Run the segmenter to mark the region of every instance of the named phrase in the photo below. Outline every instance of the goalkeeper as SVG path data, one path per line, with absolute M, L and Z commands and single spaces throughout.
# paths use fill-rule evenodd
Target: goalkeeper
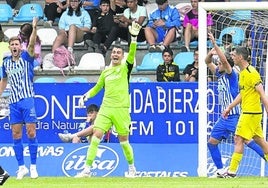
M 219 101 L 221 108 L 221 112 L 231 104 L 239 93 L 238 74 L 233 67 L 234 63 L 231 57 L 229 51 L 224 54 L 216 43 L 213 36 L 210 32 L 208 35 L 214 47 L 208 54 L 205 61 L 209 69 L 216 75 L 218 79 L 218 83 Z M 235 133 L 236 127 L 240 114 L 240 106 L 238 105 L 234 107 L 227 118 L 220 117 L 214 126 L 211 132 L 211 135 L 208 141 L 208 148 L 210 152 L 212 158 L 217 168 L 217 173 L 216 171 L 215 177 L 221 178 L 225 178 L 225 173 L 226 171 L 223 167 L 221 156 L 218 146 L 219 142 L 223 139 L 228 138 L 231 133 Z M 250 140 L 245 143 L 248 147 L 252 149 L 257 153 L 264 159 L 264 153 L 260 146 L 256 144 L 255 140 Z M 218 59 L 213 64 L 212 56 L 218 54 Z
M 139 24 L 133 21 L 131 26 L 129 26 L 129 30 L 131 37 L 130 49 L 127 57 L 126 62 L 122 62 L 124 53 L 122 47 L 116 46 L 112 48 L 111 55 L 111 66 L 103 71 L 100 76 L 95 86 L 87 92 L 80 98 L 79 103 L 80 107 L 84 106 L 84 102 L 89 98 L 94 97 L 101 89 L 105 89 L 104 93 L 104 97 L 98 114 L 95 121 L 93 131 L 93 135 L 91 139 L 90 145 L 87 152 L 86 164 L 83 170 L 74 177 L 91 177 L 91 167 L 97 153 L 98 146 L 105 132 L 107 132 L 113 124 L 117 132 L 120 144 L 123 150 L 124 155 L 129 165 L 128 173 L 125 175 L 128 177 L 135 177 L 136 171 L 134 164 L 134 156 L 132 147 L 129 142 L 129 126 L 131 122 L 129 111 L 130 102 L 129 99 L 129 80 L 131 71 L 133 67 L 134 60 L 135 54 L 136 56 L 137 36 L 141 28 Z

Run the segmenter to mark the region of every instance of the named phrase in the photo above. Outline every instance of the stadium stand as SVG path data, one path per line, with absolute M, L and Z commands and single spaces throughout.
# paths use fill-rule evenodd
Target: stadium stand
M 52 28 L 39 28 L 37 31 L 37 35 L 38 35 L 41 41 L 43 47 L 46 46 L 50 47 L 51 50 L 51 46 L 52 46 L 55 39 L 57 35 L 57 33 L 56 29 Z
M 145 76 L 149 78 L 153 81 L 155 81 L 155 73 L 156 65 L 153 69 L 149 68 L 150 70 L 142 69 L 143 60 L 148 52 L 148 47 L 146 43 L 139 44 L 138 42 L 136 58 L 135 64 L 136 68 L 135 70 L 135 66 L 132 72 L 132 76 Z M 58 68 L 52 67 L 48 68 L 48 67 L 42 70 L 41 72 L 38 68 L 35 73 L 36 77 L 52 76 L 56 78 L 59 82 L 64 82 L 66 78 L 62 76 L 62 75 L 58 70 Z M 4 31 L 9 31 L 4 33 L 10 37 L 18 34 L 19 26 L 24 22 L 16 22 L 12 19 L 16 17 L 14 16 L 7 22 L 1 22 Z M 75 75 L 84 77 L 90 81 L 95 82 L 99 75 L 101 70 L 100 69 L 96 70 L 84 71 L 79 69 L 83 64 L 76 66 L 77 71 L 75 71 Z M 42 55 L 44 59 L 47 54 L 51 53 L 52 39 L 54 37 L 48 37 L 42 38 L 42 34 L 39 34 L 42 42 Z M 76 62 L 80 62 L 81 59 L 84 54 L 88 53 L 87 48 L 83 43 L 75 44 L 74 49 L 74 53 Z M 174 53 L 174 56 L 180 52 L 180 48 L 182 44 L 181 40 L 176 42 L 172 43 L 170 47 L 171 47 Z M 149 2 L 146 6 L 148 13 L 157 7 L 154 0 L 149 0 Z M 182 1 L 174 0 L 169 0 L 169 3 L 177 7 L 178 3 L 179 4 L 183 5 L 183 3 L 189 4 L 189 0 L 180 0 Z M 31 0 L 31 4 L 38 4 L 42 6 L 42 12 L 46 1 L 40 0 Z M 106 53 L 105 59 L 106 65 L 110 63 L 110 50 Z M 39 29 L 43 29 L 44 18 L 39 20 L 37 28 Z M 127 43 L 122 42 L 119 44 L 127 50 Z M 57 31 L 57 24 L 54 24 L 52 28 Z M 7 3 L 4 1 L 0 1 L 0 5 Z M 198 44 L 194 44 L 192 49 Z M 49 31 L 45 34 L 51 34 Z M 162 63 L 162 58 L 159 58 L 161 61 Z M 11 28 L 13 30 L 7 30 Z M 230 0 L 233 1 L 238 1 L 236 0 Z M 148 5 L 153 4 L 155 5 Z M 250 1 L 246 0 L 244 1 Z
M 13 17 L 13 21 L 16 22 L 28 22 L 32 21 L 33 17 L 38 17 L 39 19 L 43 19 L 44 14 L 43 11 L 43 7 L 38 3 L 30 3 L 28 4 L 24 4 L 20 9 L 17 15 Z
M 158 65 L 163 62 L 162 55 L 163 54 L 159 52 L 155 52 L 153 53 L 149 53 L 145 54 L 141 63 L 142 64 L 136 67 L 137 71 L 154 71 L 156 70 Z
M 55 78 L 51 77 L 41 77 L 37 79 L 33 82 L 36 83 L 56 83 L 57 81 Z
M 132 83 L 139 82 L 151 82 L 151 79 L 147 77 L 139 76 L 135 76 L 137 77 L 132 77 L 130 78 L 130 82 L 134 82 Z
M 7 4 L 0 4 L 0 22 L 9 22 L 10 18 L 11 20 L 13 16 L 13 12 L 11 7 Z
M 228 27 L 224 29 L 223 29 L 220 34 L 219 38 L 217 42 L 220 44 L 218 45 L 222 45 L 222 38 L 224 34 L 228 34 L 232 35 L 232 43 L 235 45 L 240 45 L 244 42 L 245 38 L 245 36 L 244 29 L 240 27 Z
M 65 81 L 65 83 L 88 83 L 88 80 L 86 78 L 80 77 L 69 77 L 71 78 L 67 78 Z
M 240 21 L 243 20 L 249 20 L 251 17 L 251 11 L 249 10 L 237 10 L 233 11 L 233 12 L 231 16 L 231 19 Z
M 19 27 L 15 27 L 13 28 L 8 28 L 8 29 L 4 31 L 4 34 L 9 38 L 13 37 L 14 36 L 18 36 L 20 29 Z
M 103 70 L 105 67 L 105 60 L 102 54 L 98 53 L 94 53 L 90 52 L 92 53 L 86 53 L 82 56 L 78 65 L 74 67 L 74 70 L 78 71 L 79 70 Z
M 192 52 L 181 52 L 179 53 L 175 56 L 174 61 L 179 67 L 180 72 L 184 72 L 183 71 L 187 65 L 193 63 L 194 59 L 194 53 Z

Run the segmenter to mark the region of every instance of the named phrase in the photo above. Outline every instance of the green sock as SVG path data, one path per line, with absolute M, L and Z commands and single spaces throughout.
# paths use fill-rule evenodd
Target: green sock
M 92 136 L 90 146 L 88 148 L 86 161 L 86 165 L 88 166 L 92 166 L 92 164 L 96 156 L 99 143 L 100 143 L 100 138 L 99 140 L 96 136 Z
M 126 141 L 124 142 L 120 142 L 121 148 L 122 146 L 123 152 L 125 157 L 128 162 L 128 164 L 133 164 L 134 162 L 134 156 L 132 146 L 128 143 L 130 142 Z

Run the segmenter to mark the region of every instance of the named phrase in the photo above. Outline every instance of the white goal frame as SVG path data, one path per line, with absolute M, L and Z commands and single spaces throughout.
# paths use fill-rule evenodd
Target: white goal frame
M 206 17 L 207 11 L 214 10 L 268 10 L 268 2 L 227 2 L 229 3 L 223 2 L 199 2 L 198 5 L 199 32 L 198 34 L 199 62 L 199 79 L 198 83 L 199 95 L 199 101 L 198 130 L 198 176 L 203 177 L 207 177 L 207 163 L 208 159 L 207 154 L 207 96 L 206 92 L 201 91 L 207 91 L 207 68 L 204 62 L 205 58 L 207 54 L 207 34 Z M 267 115 L 264 109 L 263 124 L 264 139 L 266 137 L 267 119 Z M 261 176 L 264 176 L 264 160 L 262 160 L 261 165 L 261 173 L 260 171 Z M 268 89 L 268 85 L 267 76 L 266 75 L 265 81 L 265 92 L 267 95 Z M 265 74 L 268 75 L 268 56 L 266 59 L 266 69 Z

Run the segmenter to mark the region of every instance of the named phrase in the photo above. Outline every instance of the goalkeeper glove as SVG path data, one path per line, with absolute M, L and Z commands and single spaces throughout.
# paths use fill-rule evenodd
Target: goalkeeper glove
M 80 108 L 84 107 L 84 103 L 87 101 L 88 97 L 87 98 L 87 93 L 86 93 L 81 97 L 80 98 L 78 102 Z
M 135 37 L 139 34 L 140 30 L 142 27 L 143 26 L 140 26 L 137 22 L 133 21 L 131 25 L 130 27 L 129 25 L 129 33 L 134 37 Z

